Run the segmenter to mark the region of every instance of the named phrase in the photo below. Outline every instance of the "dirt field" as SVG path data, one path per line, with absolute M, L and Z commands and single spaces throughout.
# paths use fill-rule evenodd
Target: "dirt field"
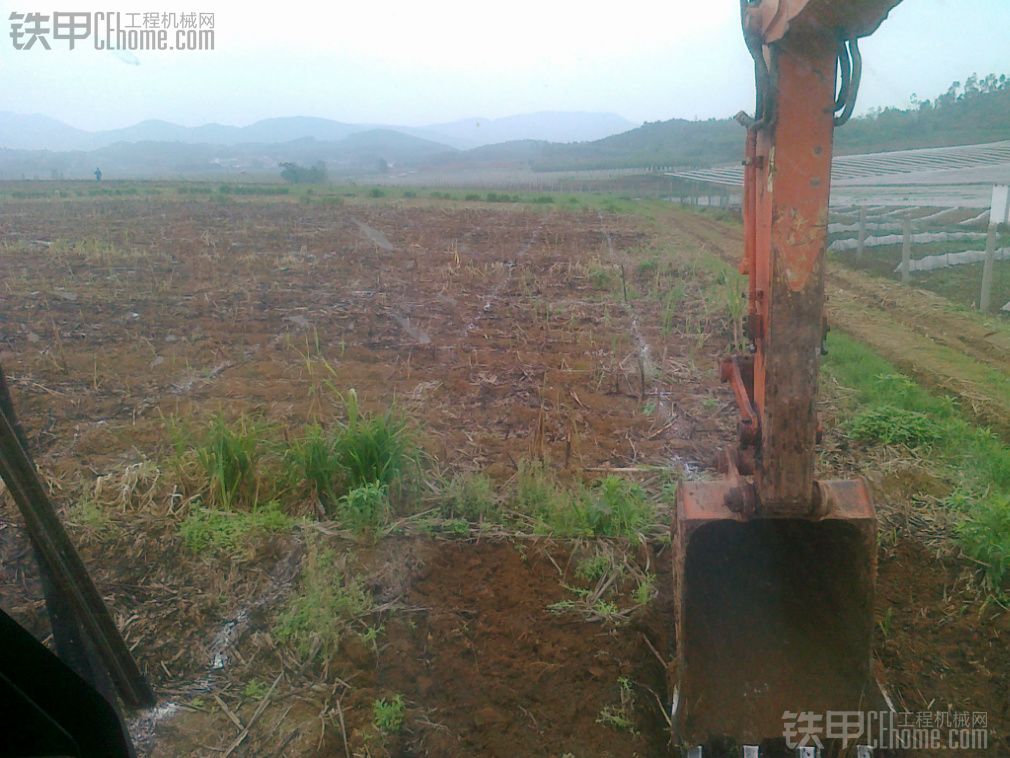
M 657 205 L 638 215 L 619 215 L 574 203 L 570 208 L 347 198 L 340 204 L 270 198 L 221 202 L 181 197 L 7 201 L 0 222 L 3 289 L 1 358 L 36 457 L 124 634 L 159 695 L 159 708 L 131 721 L 143 755 L 484 755 L 617 756 L 670 754 L 668 715 L 675 672 L 668 530 L 672 488 L 680 478 L 704 475 L 719 448 L 732 441 L 736 408 L 714 369 L 734 335 L 718 258 L 737 254 L 739 233 L 731 223 Z M 252 413 L 285 434 L 317 416 L 327 383 L 343 392 L 354 388 L 365 409 L 399 408 L 410 420 L 425 453 L 424 474 L 379 541 L 352 539 L 334 524 L 310 516 L 285 532 L 254 536 L 236 552 L 192 551 L 178 531 L 193 502 L 169 464 L 173 423 Z M 876 656 L 880 680 L 900 711 L 986 711 L 998 750 L 1010 751 L 1008 616 L 984 608 L 950 539 L 951 525 L 916 517 L 917 497 L 945 485 L 895 462 L 862 461 L 841 435 L 829 431 L 823 460 L 826 471 L 866 473 L 874 483 L 882 524 Z M 461 471 L 481 471 L 504 491 L 524 460 L 542 459 L 566 483 L 619 475 L 640 483 L 654 511 L 640 539 L 552 539 L 529 527 L 431 521 L 446 479 Z M 901 292 L 850 272 L 832 271 L 832 319 L 919 377 L 942 377 L 945 365 L 967 391 L 964 364 L 1002 373 L 1007 367 L 1003 332 L 989 334 L 936 303 L 898 318 L 872 320 L 871 313 L 903 313 Z M 287 601 L 299 591 L 314 555 L 330 549 L 373 599 L 367 634 L 347 636 L 330 659 L 301 656 L 272 633 Z M 48 629 L 19 521 L 7 497 L 3 504 L 2 604 L 42 638 Z M 402 728 L 377 730 L 375 702 L 404 702 Z M 979 418 L 1010 419 L 998 390 L 979 390 Z M 587 581 L 580 567 L 602 554 L 614 571 L 606 588 Z M 922 341 L 952 361 L 923 363 L 911 351 Z M 612 604 L 606 614 L 572 601 L 588 593 Z M 838 421 L 829 389 L 826 423 Z

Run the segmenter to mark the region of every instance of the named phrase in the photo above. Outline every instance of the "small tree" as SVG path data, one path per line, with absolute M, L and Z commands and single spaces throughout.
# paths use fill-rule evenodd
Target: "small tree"
M 321 161 L 318 161 L 310 167 L 291 162 L 283 162 L 280 164 L 281 170 L 281 177 L 288 182 L 299 184 L 315 184 L 325 182 L 327 174 L 325 163 Z

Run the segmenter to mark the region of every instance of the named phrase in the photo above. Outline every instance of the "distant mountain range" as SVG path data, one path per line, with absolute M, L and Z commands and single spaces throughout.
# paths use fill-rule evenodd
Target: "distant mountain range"
M 331 176 L 362 177 L 383 172 L 435 172 L 447 177 L 458 171 L 511 170 L 557 171 L 668 166 L 703 167 L 740 161 L 745 133 L 733 119 L 686 120 L 678 119 L 646 123 L 636 128 L 617 115 L 598 113 L 547 112 L 496 119 L 470 119 L 421 127 L 396 127 L 341 123 L 326 119 L 299 117 L 269 119 L 244 127 L 211 124 L 189 128 L 162 121 L 146 121 L 127 128 L 97 132 L 78 130 L 52 118 L 0 112 L 0 179 L 39 178 L 83 179 L 100 166 L 107 178 L 220 178 L 237 175 L 278 177 L 280 162 L 292 161 L 307 164 L 324 161 Z M 1010 140 L 1010 77 L 990 75 L 981 80 L 973 76 L 932 100 L 920 101 L 910 108 L 887 108 L 853 120 L 835 134 L 836 153 L 850 154 Z
M 290 117 L 265 119 L 244 127 L 216 124 L 188 127 L 161 120 L 147 120 L 125 128 L 100 131 L 85 131 L 46 116 L 0 112 L 0 148 L 27 150 L 47 150 L 57 152 L 100 149 L 117 143 L 158 142 L 215 145 L 274 144 L 310 138 L 320 142 L 336 142 L 355 134 L 378 129 L 397 132 L 456 149 L 467 149 L 502 142 L 530 139 L 564 143 L 596 140 L 634 128 L 635 124 L 613 113 L 569 112 L 540 112 L 495 119 L 473 118 L 421 127 L 410 127 L 375 124 L 354 124 L 313 117 Z

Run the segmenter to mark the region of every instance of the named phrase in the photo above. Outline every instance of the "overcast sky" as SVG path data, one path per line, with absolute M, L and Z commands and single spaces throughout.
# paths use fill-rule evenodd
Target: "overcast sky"
M 740 35 L 738 0 L 623 0 L 605 3 L 522 0 L 487 2 L 468 0 L 309 1 L 254 4 L 237 0 L 204 0 L 192 7 L 179 0 L 142 0 L 96 4 L 75 0 L 54 6 L 62 11 L 214 11 L 217 49 L 207 52 L 136 52 L 134 60 L 82 43 L 72 52 L 57 40 L 51 49 L 14 50 L 10 35 L 9 12 L 53 12 L 53 3 L 6 1 L 0 3 L 4 28 L 0 61 L 0 110 L 46 114 L 86 129 L 113 128 L 153 117 L 191 125 L 214 122 L 243 125 L 268 116 L 311 115 L 344 121 L 420 125 L 472 116 L 495 117 L 542 110 L 614 111 L 634 121 L 728 116 L 753 104 L 752 68 Z M 1009 73 L 1010 0 L 904 0 L 877 34 L 863 45 L 865 68 L 859 108 L 907 104 L 911 92 L 929 98 L 972 73 Z

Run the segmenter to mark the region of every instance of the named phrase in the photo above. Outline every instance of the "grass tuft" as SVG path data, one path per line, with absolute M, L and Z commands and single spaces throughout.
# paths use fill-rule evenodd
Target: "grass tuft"
M 347 491 L 372 483 L 389 486 L 405 475 L 408 469 L 417 464 L 417 453 L 410 437 L 407 422 L 392 408 L 380 415 L 360 414 L 355 390 L 350 390 L 344 400 L 348 417 L 345 425 L 335 440 L 335 456 L 344 476 L 344 485 Z
M 342 469 L 336 454 L 334 438 L 318 425 L 314 424 L 305 428 L 301 437 L 293 440 L 283 456 L 287 471 L 287 477 L 294 486 L 305 485 L 311 493 L 328 512 L 339 498 L 337 492 L 342 475 Z
M 227 509 L 241 507 L 253 509 L 262 495 L 261 488 L 263 479 L 259 470 L 268 430 L 263 422 L 244 416 L 231 423 L 221 415 L 213 417 L 203 435 L 195 440 L 184 436 L 177 439 L 177 447 L 188 444 L 195 455 L 203 485 L 201 494 L 206 505 Z
M 355 390 L 340 396 L 346 411 L 346 422 L 329 431 L 317 424 L 307 426 L 302 435 L 289 445 L 283 457 L 286 470 L 286 479 L 292 491 L 306 493 L 315 498 L 325 512 L 339 517 L 355 530 L 373 528 L 380 525 L 389 511 L 389 495 L 407 481 L 411 472 L 418 467 L 419 455 L 406 420 L 392 407 L 381 414 L 370 415 L 360 412 Z
M 978 504 L 968 518 L 959 525 L 958 532 L 965 553 L 982 566 L 984 585 L 988 591 L 998 596 L 1005 596 L 1010 590 L 1010 499 L 1002 498 L 994 498 Z
M 465 473 L 455 475 L 445 488 L 445 501 L 443 509 L 447 517 L 463 519 L 474 522 L 479 521 L 493 511 L 496 503 L 496 497 L 492 481 L 486 476 L 479 473 Z

